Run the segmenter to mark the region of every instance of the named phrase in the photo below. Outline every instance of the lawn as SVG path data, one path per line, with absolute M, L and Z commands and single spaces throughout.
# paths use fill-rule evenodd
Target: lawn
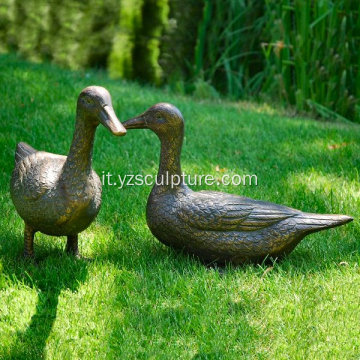
M 358 359 L 360 355 L 360 226 L 358 220 L 360 212 L 360 126 L 355 124 L 332 123 L 288 116 L 267 104 L 199 101 L 164 90 L 108 79 L 104 73 L 95 71 L 71 72 L 49 65 L 30 64 L 10 55 L 1 55 L 0 60 L 0 142 L 1 146 L 0 173 L 0 359 L 114 359 Z M 67 154 L 73 134 L 77 94 L 85 87 L 93 84 L 105 86 L 112 95 L 115 110 L 122 121 L 159 101 L 173 102 L 182 112 L 187 124 L 182 156 L 183 171 L 190 174 L 257 174 L 258 186 L 197 186 L 192 188 L 218 190 L 283 204 L 309 212 L 349 214 L 356 218 L 352 224 L 308 236 L 282 263 L 221 268 L 205 267 L 196 259 L 174 251 L 158 242 L 146 226 L 145 209 L 150 187 L 127 187 L 120 189 L 104 185 L 102 208 L 95 222 L 80 235 L 80 250 L 90 261 L 78 260 L 64 254 L 65 239 L 36 234 L 35 245 L 37 264 L 23 261 L 23 224 L 12 204 L 9 193 L 9 183 L 14 161 L 14 150 L 17 142 L 24 141 L 38 149 L 61 154 Z M 93 167 L 100 176 L 103 171 L 115 174 L 157 174 L 159 144 L 157 137 L 149 131 L 129 131 L 125 137 L 117 138 L 99 125 L 94 148 Z

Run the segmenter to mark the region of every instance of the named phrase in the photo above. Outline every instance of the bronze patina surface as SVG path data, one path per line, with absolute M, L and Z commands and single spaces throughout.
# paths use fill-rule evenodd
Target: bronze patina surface
M 92 169 L 92 155 L 95 132 L 97 127 L 100 123 L 110 130 L 114 135 L 120 136 L 126 134 L 126 130 L 117 118 L 113 109 L 110 95 L 105 88 L 94 86 L 83 89 L 78 98 L 75 130 L 68 157 L 37 150 L 24 143 L 19 143 L 16 148 L 15 165 L 11 181 L 11 196 L 16 209 L 25 223 L 24 240 L 24 255 L 31 258 L 34 254 L 33 246 L 34 234 L 38 231 L 48 235 L 67 236 L 67 243 L 66 250 L 78 257 L 78 234 L 87 228 L 96 217 L 100 209 L 102 188 L 99 177 Z
M 123 123 L 126 129 L 150 129 L 158 135 L 161 145 L 160 164 L 158 174 L 158 183 L 153 188 L 148 200 L 146 213 L 148 226 L 155 237 L 165 244 L 194 254 L 206 262 L 215 262 L 219 264 L 230 262 L 237 264 L 248 262 L 260 262 L 268 257 L 279 258 L 291 252 L 306 235 L 350 222 L 353 218 L 343 215 L 326 215 L 306 213 L 288 207 L 235 195 L 220 192 L 206 191 L 194 192 L 181 181 L 178 186 L 162 180 L 175 174 L 181 176 L 180 156 L 184 133 L 184 123 L 182 115 L 176 107 L 170 104 L 160 103 L 150 108 L 140 116 L 130 119 Z

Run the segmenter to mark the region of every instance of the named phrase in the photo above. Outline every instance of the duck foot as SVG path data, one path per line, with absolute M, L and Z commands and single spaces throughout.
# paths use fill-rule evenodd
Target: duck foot
M 29 225 L 25 223 L 24 234 L 24 249 L 23 256 L 25 259 L 32 260 L 34 259 L 34 236 L 36 231 L 30 226 Z
M 80 260 L 86 262 L 91 262 L 93 259 L 86 257 L 82 255 L 78 252 L 78 253 L 67 252 L 68 255 L 73 256 L 76 260 Z
M 67 242 L 65 251 L 69 254 L 70 254 L 76 257 L 77 258 L 81 257 L 80 256 L 78 248 L 78 235 L 71 235 L 67 236 Z
M 67 241 L 66 250 L 65 248 L 66 253 L 73 256 L 77 259 L 80 260 L 89 261 L 91 260 L 81 255 L 78 248 L 78 235 L 70 235 L 68 236 L 67 237 Z
M 33 263 L 37 263 L 36 262 L 34 254 L 30 254 L 23 252 L 23 256 L 22 254 L 23 260 L 25 260 L 25 262 Z

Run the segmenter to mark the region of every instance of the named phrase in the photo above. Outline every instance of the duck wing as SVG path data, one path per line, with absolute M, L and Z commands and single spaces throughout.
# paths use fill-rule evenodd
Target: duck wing
M 193 192 L 189 193 L 182 199 L 178 215 L 182 220 L 187 222 L 191 227 L 203 230 L 228 231 L 255 231 L 265 228 L 285 219 L 298 215 L 300 211 L 287 207 L 267 202 L 252 199 L 235 195 L 218 192 L 201 191 L 199 192 Z
M 18 159 L 12 176 L 11 185 L 11 192 L 13 197 L 23 201 L 35 201 L 37 200 L 46 193 L 54 188 L 58 180 L 63 165 L 66 159 L 65 156 L 58 155 L 41 151 L 35 151 L 22 159 Z
M 17 145 L 15 153 L 15 163 L 17 163 L 23 160 L 28 156 L 32 154 L 37 152 L 38 151 L 26 143 L 22 142 L 21 142 L 17 144 Z

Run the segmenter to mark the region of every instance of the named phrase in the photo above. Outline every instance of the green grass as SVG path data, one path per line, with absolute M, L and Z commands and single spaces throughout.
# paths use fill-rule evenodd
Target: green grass
M 0 56 L 0 150 L 0 316 L 0 358 L 37 359 L 106 359 L 312 359 L 359 358 L 360 255 L 359 236 L 360 190 L 358 170 L 360 166 L 360 133 L 358 125 L 329 123 L 300 118 L 289 118 L 267 105 L 221 102 L 199 102 L 164 91 L 129 83 L 109 80 L 103 73 L 65 71 L 49 65 L 28 64 L 13 56 Z M 356 221 L 346 226 L 308 236 L 289 257 L 272 267 L 253 265 L 220 269 L 204 267 L 195 259 L 173 251 L 157 241 L 146 227 L 145 207 L 150 187 L 128 187 L 122 190 L 107 186 L 103 188 L 103 206 L 97 219 L 80 237 L 81 252 L 94 261 L 78 261 L 63 254 L 65 239 L 36 234 L 37 266 L 22 260 L 23 225 L 12 204 L 9 194 L 9 182 L 14 161 L 14 150 L 17 142 L 25 141 L 38 149 L 64 154 L 68 151 L 74 127 L 76 98 L 82 88 L 91 84 L 103 85 L 111 91 L 115 110 L 122 121 L 157 102 L 168 101 L 179 107 L 186 119 L 186 135 L 182 156 L 183 169 L 186 173 L 218 175 L 217 166 L 229 173 L 257 173 L 258 187 L 215 186 L 211 188 L 284 204 L 307 211 L 353 215 Z M 159 144 L 155 135 L 148 131 L 130 131 L 125 138 L 114 138 L 106 129 L 99 127 L 94 148 L 94 168 L 100 175 L 103 170 L 116 174 L 157 173 Z

